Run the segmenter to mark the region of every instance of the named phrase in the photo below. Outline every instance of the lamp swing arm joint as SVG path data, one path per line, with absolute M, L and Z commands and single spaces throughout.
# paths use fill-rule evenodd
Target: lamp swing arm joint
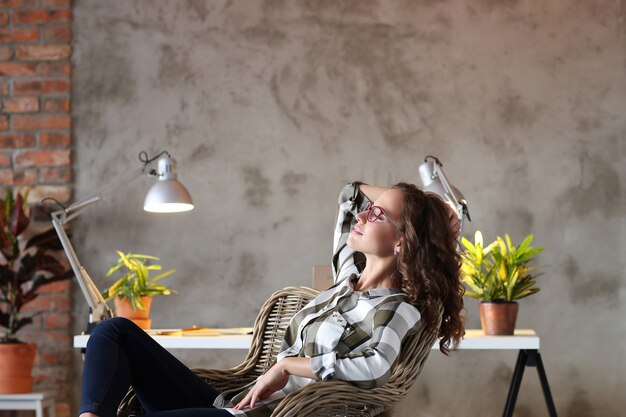
M 88 207 L 99 202 L 103 200 L 103 196 L 95 196 L 76 202 L 64 209 L 58 210 L 52 213 L 53 218 L 57 219 L 62 225 L 69 223 L 72 219 L 76 217 L 83 211 Z

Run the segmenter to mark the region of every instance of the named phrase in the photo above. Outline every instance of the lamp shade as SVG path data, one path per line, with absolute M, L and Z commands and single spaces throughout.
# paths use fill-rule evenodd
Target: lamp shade
M 443 166 L 437 158 L 431 155 L 427 155 L 422 164 L 418 167 L 419 175 L 423 185 L 423 191 L 433 193 L 437 195 L 448 205 L 454 210 L 459 220 L 460 227 L 457 239 L 458 250 L 462 252 L 461 239 L 461 233 L 463 225 L 463 221 L 465 217 L 471 221 L 466 201 L 460 191 L 449 182 L 442 168 Z
M 435 181 L 427 186 L 423 187 L 423 191 L 431 192 L 435 193 L 445 200 L 447 194 L 443 185 L 440 181 Z M 450 187 L 454 193 L 455 196 L 461 200 L 464 198 L 461 192 L 454 186 L 450 185 Z
M 176 159 L 166 156 L 158 160 L 157 174 L 158 178 L 157 183 L 153 185 L 146 196 L 144 203 L 144 210 L 150 212 L 163 213 L 180 212 L 192 210 L 194 207 L 191 196 L 185 186 L 177 180 L 176 167 Z
M 419 175 L 423 185 L 423 191 L 433 192 L 440 196 L 445 201 L 453 204 L 456 206 L 464 198 L 461 192 L 451 184 L 447 183 L 457 200 L 458 201 L 454 201 L 453 197 L 446 189 L 446 184 L 444 183 L 445 177 L 440 166 L 436 169 L 435 164 L 440 163 L 435 157 L 427 157 L 425 161 L 418 167 Z
M 427 159 L 423 163 L 419 165 L 418 170 L 421 181 L 424 189 L 430 185 L 435 182 L 434 167 L 435 161 L 432 159 L 425 158 Z

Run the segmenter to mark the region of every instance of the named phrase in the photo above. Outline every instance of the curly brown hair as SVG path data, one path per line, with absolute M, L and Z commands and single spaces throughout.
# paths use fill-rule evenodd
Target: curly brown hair
M 440 342 L 440 351 L 447 355 L 450 350 L 456 348 L 464 333 L 464 323 L 461 313 L 464 307 L 463 297 L 465 290 L 460 278 L 461 257 L 457 251 L 457 243 L 452 229 L 449 223 L 449 212 L 444 201 L 435 194 L 422 192 L 416 185 L 400 182 L 391 187 L 401 191 L 405 200 L 401 231 L 404 238 L 403 246 L 397 257 L 397 267 L 394 276 L 401 288 L 408 296 L 410 302 L 418 308 L 428 331 L 437 331 Z M 439 325 L 440 306 L 444 309 Z

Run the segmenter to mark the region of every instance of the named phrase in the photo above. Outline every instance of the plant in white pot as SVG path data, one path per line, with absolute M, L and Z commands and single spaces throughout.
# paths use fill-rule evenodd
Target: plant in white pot
M 517 246 L 513 245 L 509 236 L 505 233 L 505 240 L 498 236 L 496 240 L 485 247 L 483 241 L 482 232 L 476 231 L 473 243 L 463 237 L 461 242 L 465 249 L 462 255 L 463 261 L 461 271 L 462 277 L 465 283 L 470 289 L 465 294 L 480 301 L 479 307 L 482 327 L 485 334 L 510 335 L 514 333 L 518 310 L 517 300 L 527 297 L 538 292 L 535 279 L 541 274 L 533 274 L 536 268 L 529 265 L 533 258 L 544 248 L 530 246 L 534 236 L 530 234 Z
M 114 298 L 116 316 L 126 317 L 130 319 L 143 329 L 150 329 L 151 323 L 149 316 L 152 299 L 156 295 L 169 295 L 176 292 L 157 282 L 176 271 L 172 269 L 150 278 L 151 271 L 160 271 L 162 267 L 150 261 L 160 261 L 159 257 L 129 253 L 125 254 L 120 251 L 116 251 L 119 257 L 117 262 L 105 275 L 109 277 L 118 271 L 124 272 L 122 276 L 109 288 L 102 292 L 102 296 L 106 300 Z
M 14 195 L 12 188 L 6 188 L 4 197 L 0 200 L 0 327 L 4 328 L 4 333 L 0 338 L 0 393 L 23 393 L 32 391 L 33 379 L 31 375 L 36 349 L 36 343 L 26 343 L 18 339 L 18 332 L 33 321 L 34 316 L 44 313 L 41 310 L 28 315 L 21 312 L 24 306 L 38 297 L 38 289 L 43 285 L 73 277 L 71 269 L 65 267 L 53 254 L 63 248 L 53 228 L 24 240 L 24 235 L 30 224 L 30 211 L 26 202 L 28 190 L 23 197 L 19 192 Z

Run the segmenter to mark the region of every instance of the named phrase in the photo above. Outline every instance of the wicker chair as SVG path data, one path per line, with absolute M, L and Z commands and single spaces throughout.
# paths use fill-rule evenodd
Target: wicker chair
M 383 386 L 372 389 L 361 389 L 345 381 L 329 380 L 312 383 L 284 398 L 272 414 L 273 417 L 296 417 L 374 416 L 383 413 L 405 396 L 418 377 L 436 339 L 437 334 L 428 334 L 421 326 L 416 333 L 404 341 L 399 358 L 388 381 Z M 291 317 L 320 292 L 304 287 L 288 287 L 273 294 L 265 303 L 254 324 L 253 342 L 245 360 L 236 367 L 226 370 L 192 369 L 196 373 L 219 391 L 240 387 L 254 380 L 272 366 L 280 349 L 283 335 Z M 118 417 L 127 417 L 144 413 L 142 407 L 131 388 L 118 409 Z

